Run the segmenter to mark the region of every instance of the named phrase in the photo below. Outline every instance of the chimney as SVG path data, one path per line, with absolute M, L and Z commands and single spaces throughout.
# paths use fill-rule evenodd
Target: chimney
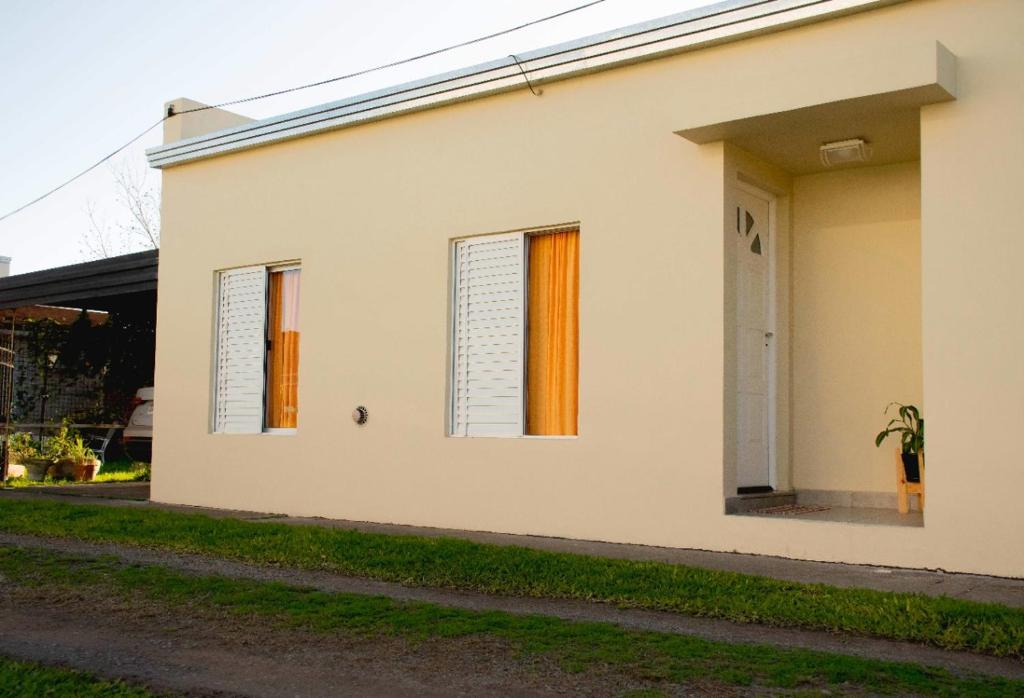
M 167 118 L 164 122 L 164 144 L 207 134 L 216 131 L 252 122 L 253 119 L 225 110 L 217 108 L 186 98 L 179 98 L 164 104 L 164 114 Z
M 10 271 L 11 257 L 5 256 L 0 256 L 0 278 L 4 278 L 10 276 Z

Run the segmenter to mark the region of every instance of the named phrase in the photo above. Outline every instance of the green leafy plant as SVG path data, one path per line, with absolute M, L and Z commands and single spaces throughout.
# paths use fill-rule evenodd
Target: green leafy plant
M 31 434 L 24 432 L 18 432 L 9 437 L 8 445 L 10 457 L 10 461 L 16 463 L 21 463 L 27 460 L 33 460 L 42 458 L 42 454 L 40 444 L 32 438 Z
M 65 420 L 58 432 L 47 440 L 43 452 L 45 457 L 55 463 L 64 462 L 72 462 L 81 463 L 95 458 L 95 452 L 86 446 L 80 433 L 69 425 L 69 423 Z
M 891 402 L 885 409 L 884 414 L 888 415 L 891 408 L 895 406 L 898 408 L 898 416 L 891 419 L 885 428 L 875 437 L 876 447 L 880 447 L 884 440 L 891 435 L 899 434 L 902 453 L 920 453 L 924 447 L 924 421 L 921 417 L 919 409 L 913 405 L 906 405 L 896 402 Z
M 92 449 L 85 445 L 83 438 L 77 435 L 68 449 L 68 456 L 70 460 L 77 462 L 91 461 L 96 459 L 96 454 Z

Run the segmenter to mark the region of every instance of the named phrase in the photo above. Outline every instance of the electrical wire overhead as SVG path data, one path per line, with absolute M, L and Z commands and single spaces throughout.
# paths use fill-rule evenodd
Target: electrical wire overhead
M 156 127 L 175 116 L 256 101 L 347 80 L 390 68 L 400 66 L 489 40 L 574 13 L 602 3 L 607 0 L 592 0 L 586 3 L 549 15 L 498 31 L 413 56 L 323 80 L 295 86 L 261 94 L 181 111 L 171 115 L 166 115 L 124 144 L 60 184 L 28 202 L 0 216 L 1 222 L 47 198 L 92 171 L 141 139 Z

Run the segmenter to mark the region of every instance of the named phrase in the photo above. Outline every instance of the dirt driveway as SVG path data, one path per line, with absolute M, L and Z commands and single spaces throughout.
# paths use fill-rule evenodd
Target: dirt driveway
M 433 639 L 416 642 L 397 638 L 315 634 L 266 624 L 265 620 L 215 614 L 205 610 L 86 598 L 52 590 L 4 586 L 0 596 L 0 655 L 80 669 L 108 678 L 119 678 L 163 691 L 194 696 L 257 696 L 266 697 L 327 696 L 482 696 L 624 695 L 649 686 L 645 683 L 619 675 L 601 672 L 570 673 L 537 656 L 521 656 L 492 638 Z M 685 694 L 741 695 L 730 686 L 690 686 Z

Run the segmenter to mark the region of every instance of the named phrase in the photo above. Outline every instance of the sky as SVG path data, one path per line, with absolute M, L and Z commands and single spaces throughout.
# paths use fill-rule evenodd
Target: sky
M 159 119 L 165 102 L 182 96 L 214 104 L 324 79 L 454 44 L 584 4 L 585 0 L 418 0 L 177 0 L 173 2 L 135 0 L 1 0 L 0 5 L 0 216 L 26 203 L 110 153 Z M 372 90 L 710 4 L 707 0 L 607 0 L 599 5 L 499 38 L 365 76 L 231 108 L 247 116 L 262 118 L 355 95 Z M 0 223 L 0 255 L 12 257 L 12 273 L 18 274 L 91 259 L 82 242 L 90 223 L 86 210 L 90 205 L 99 224 L 111 227 L 127 221 L 127 212 L 118 204 L 112 169 L 105 164 L 43 201 Z M 144 150 L 160 143 L 162 129 L 156 128 L 111 162 L 158 188 L 160 173 L 145 166 Z

